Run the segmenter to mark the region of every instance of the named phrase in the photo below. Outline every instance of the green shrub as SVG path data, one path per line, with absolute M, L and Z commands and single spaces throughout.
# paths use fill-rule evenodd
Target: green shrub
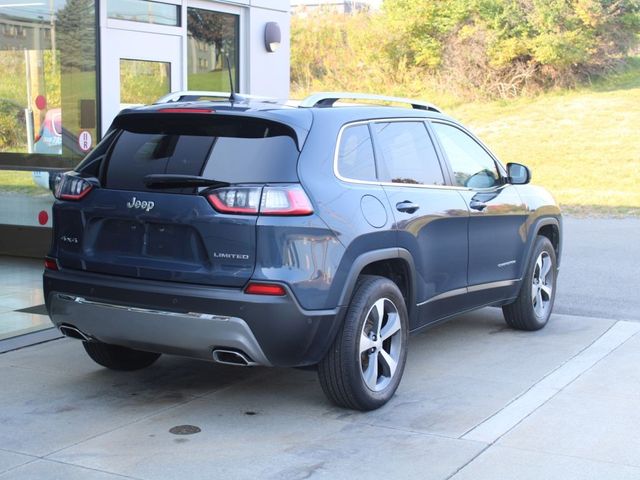
M 0 99 L 0 151 L 9 151 L 26 145 L 26 128 L 23 109 L 19 106 L 7 100 Z
M 555 86 L 568 86 L 617 68 L 638 42 L 640 30 L 640 0 L 385 0 L 382 12 L 369 14 L 331 15 L 324 12 L 306 17 L 294 17 L 292 21 L 292 91 L 306 91 L 322 87 L 385 91 L 396 89 L 399 82 L 408 82 L 401 87 L 407 94 L 413 90 L 449 92 L 460 98 L 505 97 Z

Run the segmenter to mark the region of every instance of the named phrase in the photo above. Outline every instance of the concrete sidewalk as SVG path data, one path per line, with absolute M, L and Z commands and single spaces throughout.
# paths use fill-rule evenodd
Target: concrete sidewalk
M 555 314 L 546 329 L 531 334 L 507 329 L 499 309 L 483 309 L 411 338 L 408 367 L 396 397 L 383 409 L 365 414 L 333 408 L 324 398 L 313 371 L 226 367 L 174 357 L 164 357 L 149 369 L 132 373 L 110 372 L 93 364 L 75 340 L 59 340 L 0 356 L 0 479 L 174 479 L 297 478 L 544 479 L 640 479 L 640 413 L 636 407 L 640 398 L 640 323 Z M 202 431 L 191 435 L 173 435 L 169 430 L 180 425 L 195 425 Z

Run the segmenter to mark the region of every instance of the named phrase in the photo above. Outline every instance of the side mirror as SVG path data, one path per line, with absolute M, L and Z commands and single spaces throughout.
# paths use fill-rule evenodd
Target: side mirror
M 530 183 L 531 178 L 531 173 L 529 169 L 525 166 L 521 164 L 515 163 L 507 163 L 507 170 L 509 178 L 509 183 L 517 185 Z

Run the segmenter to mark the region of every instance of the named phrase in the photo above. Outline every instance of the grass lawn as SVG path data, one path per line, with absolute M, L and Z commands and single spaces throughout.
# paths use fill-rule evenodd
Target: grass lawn
M 46 193 L 46 191 L 35 184 L 32 179 L 32 172 L 28 171 L 14 171 L 0 170 L 0 193 L 6 192 L 10 192 L 28 194 L 39 194 Z
M 640 215 L 640 57 L 631 62 L 630 69 L 591 86 L 572 91 L 550 93 L 534 98 L 500 102 L 466 104 L 447 109 L 448 113 L 465 123 L 505 162 L 519 162 L 531 167 L 533 174 L 533 182 L 547 187 L 567 211 L 582 214 Z
M 193 74 L 193 73 L 188 74 L 188 89 L 192 90 L 217 91 L 222 92 L 230 92 L 229 77 L 229 73 L 227 69 L 209 72 Z M 238 91 L 238 86 L 235 77 L 235 69 L 232 67 L 232 76 L 234 83 L 234 88 Z

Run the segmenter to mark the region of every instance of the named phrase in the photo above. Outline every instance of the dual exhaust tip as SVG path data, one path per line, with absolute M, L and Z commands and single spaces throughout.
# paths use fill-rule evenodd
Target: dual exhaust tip
M 236 366 L 243 366 L 245 367 L 259 365 L 250 359 L 247 355 L 240 351 L 239 351 L 218 348 L 213 350 L 212 355 L 213 360 L 217 363 Z M 89 342 L 93 341 L 91 337 L 72 325 L 62 325 L 58 328 L 62 334 L 67 337 Z
M 58 328 L 62 334 L 67 337 L 89 342 L 93 340 L 89 336 L 85 334 L 80 330 L 70 325 L 62 325 Z
M 237 366 L 253 366 L 258 365 L 257 363 L 252 361 L 247 355 L 242 352 L 233 350 L 221 349 L 214 349 L 212 353 L 213 359 L 216 362 L 221 364 Z

